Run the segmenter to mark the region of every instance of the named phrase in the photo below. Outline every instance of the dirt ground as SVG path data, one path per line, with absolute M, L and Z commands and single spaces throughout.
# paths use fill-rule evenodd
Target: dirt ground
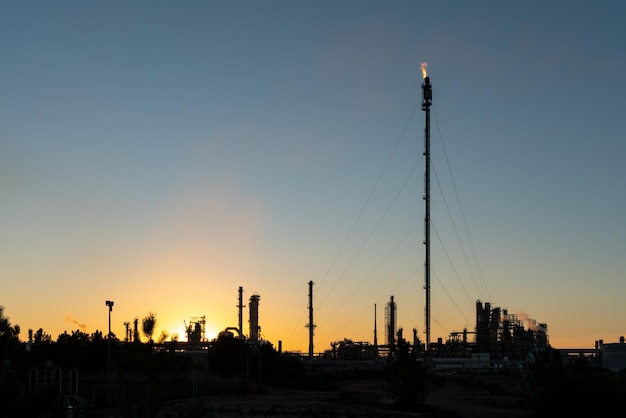
M 501 377 L 485 377 L 492 380 L 485 384 L 474 381 L 470 385 L 447 379 L 445 384 L 435 388 L 427 395 L 424 413 L 393 410 L 393 399 L 385 392 L 385 382 L 381 380 L 357 380 L 340 382 L 340 389 L 332 391 L 309 391 L 281 388 L 263 387 L 258 394 L 238 395 L 217 395 L 173 401 L 159 410 L 157 418 L 201 417 L 224 418 L 242 417 L 249 418 L 312 418 L 331 417 L 335 418 L 376 417 L 464 418 L 526 418 L 531 415 L 523 411 L 523 393 L 518 383 L 507 381 L 507 376 Z M 120 411 L 109 411 L 97 417 L 114 417 L 129 416 Z M 498 390 L 486 390 L 487 386 Z
M 410 412 L 393 410 L 393 399 L 385 392 L 385 384 L 383 380 L 364 380 L 342 381 L 340 390 L 327 392 L 308 391 L 272 388 L 264 388 L 264 393 L 256 395 L 236 396 L 212 396 L 196 400 L 199 416 L 219 418 L 244 417 L 249 418 L 272 417 L 276 418 L 341 417 L 384 417 L 459 418 L 526 418 L 530 415 L 523 411 L 523 394 L 516 382 L 512 384 L 504 377 L 484 377 L 493 380 L 484 385 L 465 385 L 452 381 L 447 381 L 443 386 L 435 388 L 426 398 L 426 412 Z M 161 411 L 160 418 L 179 418 L 182 410 L 189 410 L 191 402 L 187 401 L 186 405 L 174 404 L 169 408 Z M 499 387 L 498 391 L 487 391 L 484 386 Z M 507 389 L 505 385 L 514 386 Z
M 251 418 L 271 417 L 275 418 L 342 417 L 405 417 L 411 416 L 418 417 L 424 415 L 404 413 L 392 410 L 392 400 L 385 395 L 378 381 L 360 381 L 356 382 L 346 382 L 339 391 L 313 391 L 295 390 L 280 388 L 264 388 L 264 393 L 256 395 L 224 395 L 204 397 L 197 400 L 198 412 L 202 411 L 202 416 L 218 418 L 244 417 Z M 161 411 L 159 418 L 178 418 L 180 410 L 188 410 L 194 404 L 191 400 L 183 403 L 175 403 L 170 407 Z
M 426 404 L 436 408 L 437 410 L 449 412 L 454 418 L 507 418 L 511 417 L 522 418 L 530 417 L 529 413 L 523 409 L 525 397 L 521 388 L 515 382 L 513 390 L 507 390 L 506 385 L 511 383 L 505 380 L 508 376 L 501 376 L 496 383 L 502 390 L 495 393 L 480 386 L 467 387 L 453 381 L 449 381 L 443 386 L 430 393 L 426 400 Z

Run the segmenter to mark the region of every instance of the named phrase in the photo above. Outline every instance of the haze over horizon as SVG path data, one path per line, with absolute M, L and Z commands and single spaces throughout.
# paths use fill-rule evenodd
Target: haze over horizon
M 337 340 L 372 341 L 376 303 L 379 342 L 383 341 L 384 306 L 392 294 L 398 306 L 398 326 L 424 337 L 423 153 L 424 137 L 420 63 L 426 62 L 434 91 L 431 113 L 432 341 L 475 326 L 475 300 L 492 303 L 534 323 L 546 323 L 550 343 L 556 347 L 592 347 L 595 341 L 615 342 L 624 334 L 626 249 L 626 173 L 623 110 L 626 99 L 626 29 L 623 24 L 626 3 L 611 0 L 590 7 L 587 1 L 545 2 L 298 1 L 6 2 L 0 5 L 0 196 L 0 275 L 3 282 L 0 303 L 12 324 L 20 324 L 22 340 L 40 327 L 54 338 L 66 330 L 107 331 L 107 300 L 113 300 L 112 331 L 123 339 L 125 322 L 156 312 L 156 337 L 163 329 L 184 339 L 184 321 L 205 315 L 208 339 L 237 323 L 237 288 L 244 287 L 244 305 L 253 293 L 260 294 L 259 319 L 262 337 L 286 350 L 308 350 L 308 281 L 314 281 L 315 351 L 320 353 Z M 244 308 L 244 329 L 247 333 L 248 309 Z

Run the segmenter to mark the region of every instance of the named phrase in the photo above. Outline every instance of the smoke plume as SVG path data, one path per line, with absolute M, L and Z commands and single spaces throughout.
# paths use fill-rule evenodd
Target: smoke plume
M 81 331 L 85 332 L 87 327 L 86 324 L 81 323 L 75 319 L 69 314 L 66 314 L 65 320 L 66 322 L 74 324 L 78 326 Z
M 524 322 L 524 323 L 529 330 L 536 331 L 540 328 L 539 327 L 536 320 L 530 317 L 527 313 L 518 310 L 517 315 L 518 319 L 519 319 Z

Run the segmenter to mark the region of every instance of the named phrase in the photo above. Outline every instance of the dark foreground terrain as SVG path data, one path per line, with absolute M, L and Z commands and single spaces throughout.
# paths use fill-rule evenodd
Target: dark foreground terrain
M 94 417 L 116 417 L 149 416 L 177 418 L 188 417 L 245 417 L 250 418 L 273 417 L 278 418 L 339 417 L 415 417 L 434 418 L 438 417 L 459 418 L 482 417 L 486 418 L 529 417 L 528 413 L 524 411 L 525 401 L 521 376 L 481 376 L 447 377 L 439 384 L 431 389 L 421 410 L 403 411 L 394 407 L 394 399 L 388 392 L 384 379 L 362 379 L 337 382 L 338 389 L 330 391 L 316 391 L 266 387 L 253 389 L 250 395 L 213 395 L 172 401 L 155 409 L 148 405 L 127 405 L 123 408 L 95 410 Z

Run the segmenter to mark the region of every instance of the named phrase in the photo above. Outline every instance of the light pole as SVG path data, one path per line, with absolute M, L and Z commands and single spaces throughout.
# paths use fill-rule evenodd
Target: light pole
M 108 338 L 107 336 L 108 344 L 108 361 L 107 384 L 107 399 L 109 405 L 111 402 L 110 396 L 111 397 L 110 385 L 111 383 L 111 312 L 115 302 L 107 300 L 105 303 L 108 308 Z
M 108 336 L 110 339 L 111 333 L 111 312 L 115 302 L 107 300 L 106 302 L 105 302 L 109 309 L 108 322 Z

